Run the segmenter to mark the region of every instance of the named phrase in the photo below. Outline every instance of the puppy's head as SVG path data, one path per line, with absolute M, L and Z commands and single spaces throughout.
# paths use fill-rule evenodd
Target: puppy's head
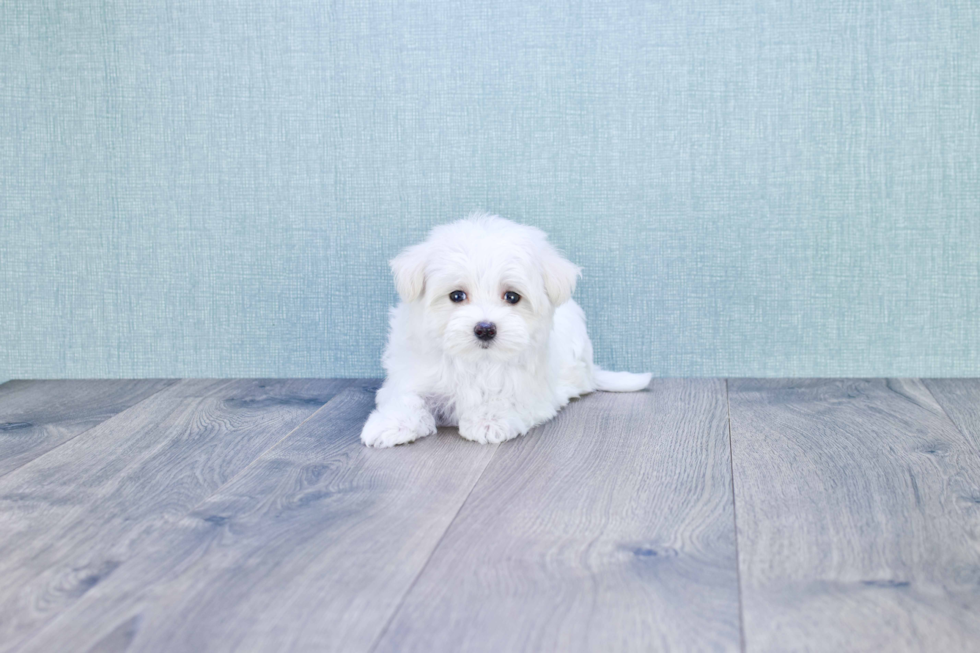
M 546 344 L 554 309 L 570 299 L 581 270 L 566 259 L 550 244 L 542 231 L 494 216 L 478 214 L 463 220 L 435 228 L 424 242 L 408 248 L 391 261 L 398 291 L 403 301 L 421 309 L 415 313 L 426 336 L 437 340 L 445 352 L 461 357 L 503 359 L 513 358 L 530 348 Z

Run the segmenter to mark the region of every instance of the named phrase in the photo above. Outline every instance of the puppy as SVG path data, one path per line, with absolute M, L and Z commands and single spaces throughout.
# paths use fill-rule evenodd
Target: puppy
M 391 447 L 435 433 L 437 425 L 458 426 L 460 436 L 478 443 L 498 443 L 515 438 L 556 415 L 572 398 L 595 391 L 639 391 L 648 385 L 652 375 L 604 371 L 593 365 L 593 352 L 582 309 L 570 299 L 581 271 L 552 247 L 543 231 L 491 215 L 479 214 L 433 229 L 426 240 L 403 251 L 390 262 L 401 301 L 390 312 L 390 336 L 382 362 L 388 376 L 376 396 L 376 407 L 362 429 L 361 440 L 371 447 Z

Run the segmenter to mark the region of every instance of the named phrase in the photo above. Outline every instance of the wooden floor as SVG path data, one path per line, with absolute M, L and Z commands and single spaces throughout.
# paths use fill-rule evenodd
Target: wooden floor
M 354 380 L 15 381 L 0 386 L 0 651 L 691 651 L 980 651 L 980 380 L 705 380 L 655 380 L 647 391 L 633 394 L 596 394 L 571 403 L 556 419 L 517 441 L 491 446 L 468 443 L 448 429 L 415 444 L 387 450 L 367 450 L 357 439 L 378 382 Z

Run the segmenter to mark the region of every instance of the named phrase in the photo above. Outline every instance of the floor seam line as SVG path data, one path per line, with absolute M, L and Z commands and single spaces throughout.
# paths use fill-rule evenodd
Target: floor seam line
M 173 384 L 165 386 L 153 392 L 142 399 L 121 411 L 110 416 L 105 419 L 74 435 L 50 449 L 12 469 L 0 473 L 0 479 L 26 466 L 56 450 L 111 420 L 137 406 L 154 397 L 158 394 L 173 387 L 186 380 L 182 378 L 177 378 Z
M 433 547 L 428 557 L 406 590 L 402 595 L 372 646 L 368 649 L 369 653 L 374 653 L 384 637 L 407 598 L 429 565 L 436 552 L 472 495 L 499 450 L 500 444 L 496 444 L 494 450 L 464 499 L 436 543 Z
M 317 415 L 322 410 L 332 403 L 345 392 L 355 385 L 360 379 L 351 380 L 351 381 L 323 404 L 315 410 L 282 437 L 260 452 L 244 467 L 235 474 L 222 483 L 206 496 L 187 510 L 186 515 L 193 513 L 198 507 L 203 504 L 243 474 L 267 453 L 276 447 L 290 437 L 307 422 Z
M 729 379 L 725 378 L 725 383 L 729 446 L 731 494 L 732 498 L 734 535 L 736 562 L 736 572 L 738 595 L 738 608 L 741 652 L 746 653 L 746 645 L 741 574 L 736 499 L 735 490 L 734 453 L 730 402 Z

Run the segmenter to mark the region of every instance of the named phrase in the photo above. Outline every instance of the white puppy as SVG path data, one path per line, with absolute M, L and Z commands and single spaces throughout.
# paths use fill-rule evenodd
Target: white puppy
M 541 230 L 489 215 L 478 215 L 433 229 L 426 241 L 406 249 L 390 262 L 401 302 L 390 311 L 390 337 L 382 362 L 388 376 L 376 396 L 377 407 L 365 424 L 360 438 L 369 447 L 391 447 L 435 433 L 437 425 L 458 426 L 461 437 L 480 443 L 497 443 L 509 440 L 554 417 L 570 399 L 596 390 L 635 391 L 647 387 L 652 375 L 605 371 L 596 367 L 582 309 L 570 298 L 581 270 L 558 253 Z

